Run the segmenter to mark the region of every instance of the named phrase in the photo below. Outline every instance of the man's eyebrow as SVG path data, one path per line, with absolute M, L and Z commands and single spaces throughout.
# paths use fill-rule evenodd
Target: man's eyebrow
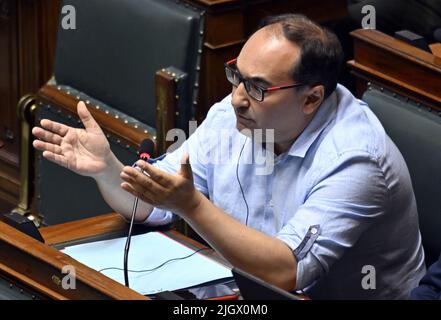
M 271 82 L 270 82 L 264 78 L 260 77 L 253 77 L 249 78 L 244 76 L 241 72 L 236 63 L 236 68 L 240 75 L 244 78 L 253 82 L 254 83 L 260 84 L 265 86 L 270 87 L 272 86 Z

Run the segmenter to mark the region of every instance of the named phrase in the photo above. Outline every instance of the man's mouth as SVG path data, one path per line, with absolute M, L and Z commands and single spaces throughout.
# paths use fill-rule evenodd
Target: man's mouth
M 249 118 L 243 116 L 243 115 L 236 113 L 236 116 L 240 119 L 245 121 L 252 122 L 253 120 Z

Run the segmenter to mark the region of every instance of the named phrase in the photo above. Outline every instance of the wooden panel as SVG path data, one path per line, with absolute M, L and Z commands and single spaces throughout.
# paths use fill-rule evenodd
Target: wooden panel
M 18 132 L 18 122 L 15 112 L 15 105 L 18 100 L 18 73 L 19 71 L 17 62 L 18 52 L 18 44 L 16 40 L 17 32 L 17 3 L 12 0 L 2 0 L 0 3 L 0 48 L 0 96 L 2 97 L 0 101 L 0 138 L 4 141 L 5 145 L 0 151 L 0 171 L 2 168 L 2 164 L 10 169 L 10 166 L 17 168 L 17 170 L 14 176 L 18 175 L 18 147 L 15 138 Z M 17 181 L 10 180 L 7 184 L 0 182 L 0 190 L 7 190 L 9 184 Z
M 441 109 L 441 64 L 439 64 L 435 56 L 429 53 L 375 30 L 357 30 L 351 33 L 354 38 L 354 60 L 348 62 L 348 66 L 352 69 L 352 71 L 358 78 L 357 90 L 358 94 L 362 94 L 362 89 L 365 88 L 367 82 L 373 82 L 386 87 L 396 92 L 410 97 L 416 100 L 438 109 Z
M 19 189 L 19 183 L 20 185 L 19 176 L 19 170 L 14 163 L 12 158 L 11 162 L 5 157 L 11 155 L 8 153 L 4 153 L 3 156 L 5 156 L 1 162 L 0 160 L 0 198 L 6 203 L 10 205 L 16 205 L 18 201 Z
M 267 16 L 289 13 L 296 13 L 303 14 L 317 22 L 321 23 L 338 20 L 346 16 L 347 14 L 347 1 L 345 0 L 324 1 L 320 0 L 297 0 L 295 1 L 266 1 L 254 6 L 250 6 L 246 12 L 246 30 L 247 36 L 254 32 L 255 32 L 257 27 L 261 20 Z
M 197 115 L 197 119 L 199 122 L 203 120 L 211 106 L 215 103 L 218 102 L 227 95 L 231 93 L 232 88 L 230 83 L 226 79 L 224 67 L 225 62 L 238 56 L 241 49 L 241 43 L 233 47 L 223 48 L 215 50 L 207 49 L 202 58 L 202 62 L 203 68 L 201 68 L 200 83 L 201 94 L 200 95 Z
M 233 7 L 243 6 L 243 0 L 184 0 L 187 2 L 198 7 L 201 7 L 208 12 L 210 12 L 222 10 L 228 10 L 232 8 Z M 251 0 L 248 2 L 258 1 L 262 1 L 260 0 Z M 267 0 L 262 0 L 265 1 Z
M 244 29 L 245 25 L 244 20 L 244 16 L 242 12 L 238 10 L 230 11 L 220 14 L 208 14 L 206 19 L 205 32 L 205 46 L 211 49 L 215 49 L 238 43 L 244 43 L 246 35 Z
M 54 60 L 60 8 L 60 0 L 41 0 L 37 1 L 18 1 L 18 20 L 19 58 L 19 96 L 29 93 L 34 93 L 45 83 L 49 80 L 53 72 L 53 68 Z
M 19 122 L 16 109 L 17 104 L 21 96 L 28 93 L 34 93 L 51 77 L 55 52 L 56 35 L 59 17 L 60 0 L 0 0 L 0 97 L 0 137 L 5 143 L 5 147 L 0 149 L 0 199 L 8 203 L 17 203 L 19 194 L 19 167 L 20 137 Z

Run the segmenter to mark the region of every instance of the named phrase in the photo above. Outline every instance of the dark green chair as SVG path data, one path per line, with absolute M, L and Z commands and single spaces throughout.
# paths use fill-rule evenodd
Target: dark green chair
M 441 249 L 441 114 L 409 99 L 375 86 L 370 86 L 364 94 L 362 99 L 367 103 L 380 120 L 388 134 L 400 150 L 407 164 L 410 173 L 418 207 L 419 221 L 426 258 L 427 266 L 438 259 Z

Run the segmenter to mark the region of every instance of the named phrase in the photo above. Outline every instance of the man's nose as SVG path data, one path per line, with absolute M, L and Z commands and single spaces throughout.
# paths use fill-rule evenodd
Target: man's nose
M 232 105 L 236 108 L 245 107 L 249 107 L 250 103 L 249 102 L 249 98 L 244 85 L 242 81 L 233 91 L 232 94 Z

